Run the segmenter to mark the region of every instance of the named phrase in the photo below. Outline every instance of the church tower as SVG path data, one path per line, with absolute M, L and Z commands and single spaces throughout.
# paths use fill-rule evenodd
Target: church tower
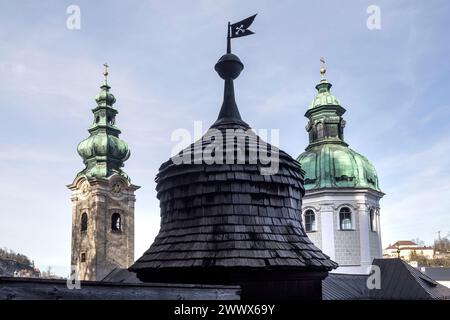
M 366 273 L 373 259 L 382 257 L 379 200 L 384 196 L 379 187 L 377 174 L 373 165 L 363 156 L 349 148 L 344 138 L 345 121 L 342 116 L 346 111 L 335 97 L 329 93 L 332 85 L 325 78 L 325 71 L 324 64 L 321 69 L 322 79 L 316 86 L 318 93 L 310 105 L 305 115 L 309 120 L 306 127 L 309 137 L 309 144 L 304 152 L 297 158 L 305 172 L 305 185 L 306 193 L 303 199 L 303 205 L 302 212 L 305 229 L 310 239 L 340 266 L 335 272 L 348 273 Z M 321 58 L 322 64 L 326 62 Z
M 115 268 L 127 268 L 134 262 L 134 209 L 135 197 L 134 193 L 139 187 L 131 183 L 130 179 L 122 169 L 124 162 L 130 157 L 130 152 L 126 143 L 119 138 L 120 131 L 116 125 L 116 116 L 118 112 L 113 106 L 116 100 L 110 92 L 110 87 L 107 82 L 108 71 L 105 63 L 104 81 L 100 92 L 95 98 L 97 105 L 93 110 L 93 122 L 89 130 L 90 136 L 79 144 L 77 149 L 86 166 L 68 187 L 72 192 L 72 232 L 71 265 L 77 267 L 80 280 L 101 280 L 111 271 Z

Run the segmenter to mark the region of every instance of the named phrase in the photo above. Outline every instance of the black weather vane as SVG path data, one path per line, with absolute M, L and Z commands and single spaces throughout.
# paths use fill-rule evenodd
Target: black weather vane
M 255 33 L 254 32 L 248 29 L 253 22 L 257 14 L 256 14 L 252 16 L 233 24 L 228 23 L 227 42 L 227 53 L 231 53 L 231 39 L 234 38 L 250 35 Z

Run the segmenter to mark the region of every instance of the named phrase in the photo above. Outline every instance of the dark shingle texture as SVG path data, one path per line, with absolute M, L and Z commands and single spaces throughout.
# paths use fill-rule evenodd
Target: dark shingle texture
M 380 288 L 368 289 L 367 282 L 373 283 L 373 279 L 368 279 L 368 275 L 352 274 L 339 274 L 331 273 L 322 281 L 323 287 L 322 295 L 324 300 L 450 300 L 450 289 L 438 283 L 404 261 L 399 259 L 374 259 L 372 265 L 380 267 Z
M 370 290 L 370 297 L 373 299 L 403 299 L 414 300 L 433 299 L 446 300 L 450 299 L 450 289 L 438 283 L 404 261 L 399 259 L 374 259 L 373 264 L 379 266 L 381 271 L 381 290 Z
M 179 154 L 191 159 L 212 147 L 213 143 L 219 147 L 215 152 L 224 154 L 223 164 L 210 164 L 204 159 L 196 164 L 175 164 L 171 159 L 162 165 L 156 178 L 157 185 L 156 189 L 161 209 L 161 225 L 159 233 L 150 248 L 135 263 L 130 269 L 140 275 L 162 270 L 199 269 L 205 270 L 244 269 L 273 270 L 285 269 L 326 271 L 336 268 L 337 264 L 332 261 L 315 246 L 306 235 L 301 222 L 301 203 L 304 192 L 303 183 L 303 172 L 299 164 L 286 153 L 269 145 L 267 147 L 272 155 L 279 151 L 278 163 L 279 171 L 273 175 L 262 175 L 260 170 L 267 165 L 260 156 L 262 140 L 251 131 L 244 131 L 247 127 L 230 123 L 217 126 L 207 132 L 201 141 L 193 144 Z M 226 163 L 225 155 L 231 148 L 238 148 L 245 153 L 245 160 Z M 227 129 L 240 129 L 237 139 L 215 140 L 211 137 L 219 131 L 225 134 Z M 245 145 L 238 141 L 246 141 Z

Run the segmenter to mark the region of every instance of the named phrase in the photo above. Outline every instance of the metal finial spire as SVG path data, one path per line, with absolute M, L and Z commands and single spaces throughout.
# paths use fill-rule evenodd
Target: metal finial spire
M 325 79 L 325 75 L 326 71 L 325 66 L 325 60 L 322 56 L 320 59 L 320 61 L 322 64 L 322 68 L 320 70 L 321 75 L 323 80 Z
M 109 74 L 108 71 L 109 65 L 106 63 L 103 64 L 103 65 L 105 68 L 103 74 L 105 78 L 105 85 L 107 82 L 107 78 Z
M 231 26 L 230 22 L 228 22 L 227 39 L 227 49 L 226 53 L 229 54 L 231 53 L 231 39 L 230 30 Z

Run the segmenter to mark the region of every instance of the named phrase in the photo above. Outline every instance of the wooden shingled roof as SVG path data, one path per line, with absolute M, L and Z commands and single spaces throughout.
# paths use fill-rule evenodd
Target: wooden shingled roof
M 309 240 L 303 228 L 301 218 L 301 204 L 304 193 L 303 182 L 303 172 L 299 164 L 286 153 L 268 144 L 269 155 L 279 154 L 271 160 L 277 161 L 278 171 L 273 175 L 261 174 L 262 168 L 271 165 L 262 161 L 259 151 L 266 145 L 241 119 L 234 100 L 233 80 L 237 70 L 228 70 L 243 65 L 235 55 L 227 54 L 219 60 L 216 69 L 225 81 L 224 103 L 218 119 L 201 140 L 179 153 L 191 160 L 209 148 L 215 148 L 215 153 L 223 153 L 223 163 L 211 163 L 204 159 L 195 163 L 176 164 L 173 158 L 162 165 L 156 178 L 156 188 L 161 210 L 161 224 L 159 233 L 150 247 L 130 268 L 142 281 L 227 282 L 239 277 L 263 276 L 268 272 L 278 271 L 304 272 L 309 271 L 326 272 L 338 266 Z M 227 151 L 239 149 L 246 157 L 226 162 Z M 217 140 L 218 133 L 222 133 L 223 141 Z M 234 137 L 227 134 L 233 130 Z

